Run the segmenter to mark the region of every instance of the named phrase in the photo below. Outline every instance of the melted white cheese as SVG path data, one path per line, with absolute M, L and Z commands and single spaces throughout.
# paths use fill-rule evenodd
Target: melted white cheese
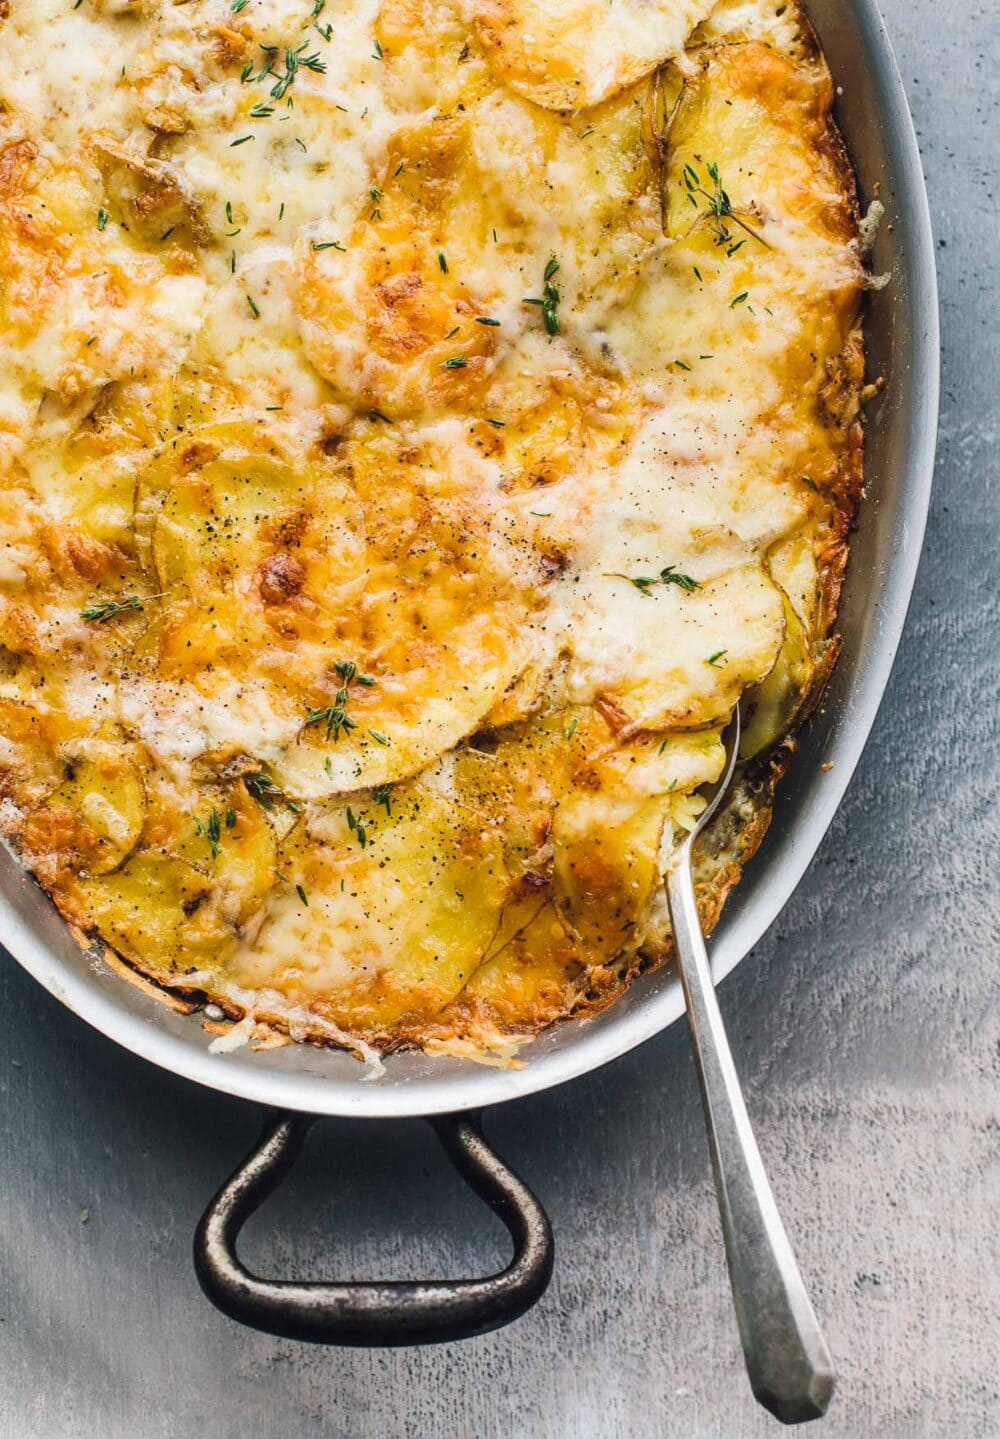
M 803 466 L 818 455 L 831 482 L 839 462 L 816 401 L 844 342 L 859 278 L 858 246 L 825 219 L 845 198 L 808 130 L 827 79 L 819 63 L 781 73 L 797 105 L 767 105 L 770 60 L 803 50 L 798 9 L 761 0 L 373 0 L 253 0 L 236 11 L 229 0 L 14 0 L 0 28 L 0 221 L 7 262 L 0 299 L 0 456 L 13 478 L 0 514 L 0 617 L 9 651 L 38 659 L 39 714 L 107 728 L 143 757 L 146 791 L 200 850 L 156 858 L 165 893 L 210 873 L 203 817 L 255 762 L 279 783 L 302 827 L 259 847 L 226 842 L 249 871 L 215 897 L 237 947 L 224 973 L 187 974 L 232 1004 L 340 1042 L 354 996 L 374 1027 L 393 1024 L 419 1001 L 434 1016 L 538 916 L 516 888 L 553 849 L 556 878 L 592 897 L 609 878 L 595 834 L 643 830 L 650 887 L 698 810 L 694 789 L 720 772 L 719 729 L 744 691 L 770 674 L 792 629 L 814 624 L 822 581 L 817 538 L 832 508 Z M 533 732 L 532 779 L 521 814 L 476 809 L 456 746 L 471 734 L 519 725 Z M 669 169 L 661 131 L 688 107 L 707 134 L 744 227 L 721 238 L 706 209 L 707 151 L 694 190 Z M 698 89 L 722 38 L 746 40 L 761 92 L 730 74 L 721 122 Z M 547 794 L 545 719 L 560 710 L 555 740 L 566 750 L 579 723 L 595 727 L 562 798 Z M 251 498 L 226 510 L 205 473 L 229 442 L 240 458 L 229 480 Z M 81 819 L 125 842 L 131 830 L 107 796 L 90 795 Z M 615 934 L 660 942 L 664 917 L 653 900 Z M 134 590 L 143 600 L 105 625 L 88 607 Z M 405 819 L 372 789 L 389 785 L 414 799 Z M 214 909 L 195 903 L 177 923 L 208 924 Z M 616 839 L 624 883 L 641 861 Z M 249 487 L 254 460 L 266 452 L 271 468 Z M 252 1018 L 216 1050 L 252 1034 Z

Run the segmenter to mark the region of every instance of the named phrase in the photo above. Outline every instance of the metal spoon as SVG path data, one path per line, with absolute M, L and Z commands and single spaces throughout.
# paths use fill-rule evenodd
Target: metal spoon
M 692 868 L 692 851 L 696 839 L 715 814 L 730 785 L 737 761 L 740 736 L 739 707 L 725 736 L 728 763 L 702 816 L 679 848 L 666 882 L 667 897 L 701 1089 L 734 1303 L 747 1370 L 755 1398 L 783 1423 L 794 1424 L 824 1416 L 832 1396 L 836 1379 L 831 1356 L 812 1307 L 776 1205 L 751 1126 L 721 1016 L 697 910 Z

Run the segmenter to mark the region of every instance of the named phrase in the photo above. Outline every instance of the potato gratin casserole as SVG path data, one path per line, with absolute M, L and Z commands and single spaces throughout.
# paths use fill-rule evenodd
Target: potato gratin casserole
M 543 1025 L 600 1008 L 671 949 L 661 879 L 723 760 L 720 732 L 742 697 L 747 767 L 741 791 L 700 856 L 698 882 L 707 927 L 765 828 L 780 742 L 815 697 L 836 655 L 830 632 L 861 482 L 864 261 L 852 174 L 831 119 L 832 80 L 800 10 L 769 0 L 0 0 L 0 334 L 2 823 L 11 843 L 85 943 L 103 942 L 112 963 L 243 1020 L 238 1037 L 320 1039 L 369 1055 L 408 1045 L 502 1061 Z

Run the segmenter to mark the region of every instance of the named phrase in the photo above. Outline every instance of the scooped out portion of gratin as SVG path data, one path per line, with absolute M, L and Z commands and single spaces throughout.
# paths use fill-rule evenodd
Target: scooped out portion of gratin
M 671 950 L 661 879 L 724 761 L 720 735 L 739 700 L 745 721 L 744 784 L 699 854 L 698 883 L 707 928 L 763 832 L 786 737 L 817 695 L 837 653 L 831 631 L 861 479 L 864 268 L 853 176 L 831 118 L 832 80 L 798 6 L 769 0 L 69 0 L 0 2 L 0 779 L 4 833 L 76 931 L 160 985 L 289 1035 L 382 1052 L 405 1046 L 498 1059 L 553 1021 L 598 1010 Z

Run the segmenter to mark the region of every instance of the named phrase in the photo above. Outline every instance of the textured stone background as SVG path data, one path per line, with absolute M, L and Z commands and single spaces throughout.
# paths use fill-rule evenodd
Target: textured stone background
M 1000 1432 L 998 1289 L 998 788 L 997 539 L 1000 426 L 1000 220 L 1000 46 L 993 3 L 883 0 L 920 134 L 938 236 L 944 336 L 944 383 L 939 470 L 922 573 L 892 685 L 864 761 L 817 863 L 773 930 L 722 990 L 723 1003 L 777 1193 L 837 1356 L 842 1382 L 823 1439 L 991 1439 Z M 560 1244 L 555 1282 L 540 1306 L 513 1329 L 462 1345 L 418 1352 L 324 1352 L 253 1335 L 226 1322 L 200 1298 L 189 1260 L 190 1237 L 205 1200 L 257 1132 L 254 1110 L 153 1070 L 83 1027 L 8 961 L 0 964 L 0 1007 L 8 1017 L 0 1073 L 0 1435 L 26 1439 L 54 1436 L 243 1439 L 396 1439 L 647 1439 L 748 1439 L 777 1429 L 752 1403 L 741 1369 L 686 1033 L 681 1025 L 600 1074 L 492 1114 L 489 1133 L 547 1202 Z M 503 1258 L 497 1227 L 449 1171 L 421 1124 L 362 1126 L 323 1124 L 295 1181 L 248 1235 L 249 1257 L 310 1273 L 471 1273 Z

